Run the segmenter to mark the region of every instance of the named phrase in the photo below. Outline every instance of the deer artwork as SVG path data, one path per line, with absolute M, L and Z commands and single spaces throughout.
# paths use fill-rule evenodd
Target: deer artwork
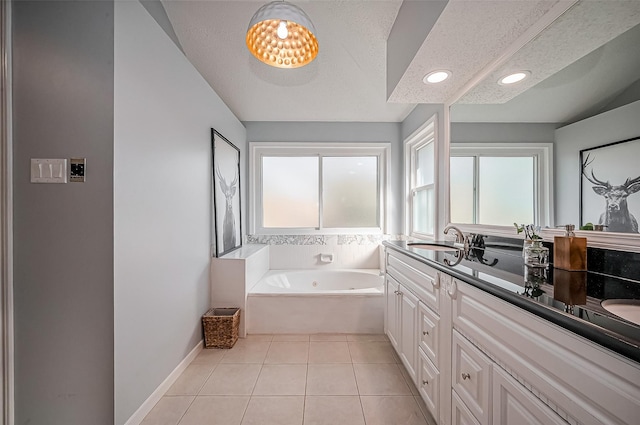
M 222 232 L 223 236 L 223 249 L 225 252 L 236 247 L 236 235 L 235 218 L 233 210 L 233 198 L 236 193 L 236 186 L 238 179 L 237 173 L 235 174 L 234 179 L 230 184 L 227 183 L 224 177 L 221 173 L 218 166 L 216 169 L 216 174 L 219 180 L 220 188 L 225 196 L 226 202 L 226 206 L 224 215 Z
M 594 184 L 593 189 L 595 193 L 605 198 L 606 204 L 606 211 L 600 215 L 599 224 L 603 224 L 607 227 L 607 231 L 614 232 L 638 233 L 638 224 L 636 218 L 629 211 L 627 201 L 628 196 L 640 190 L 640 176 L 633 179 L 629 178 L 621 185 L 614 186 L 607 181 L 605 182 L 597 179 L 592 168 L 590 175 L 586 173 L 586 167 L 594 161 L 589 159 L 588 153 L 582 165 L 582 173 L 588 181 Z

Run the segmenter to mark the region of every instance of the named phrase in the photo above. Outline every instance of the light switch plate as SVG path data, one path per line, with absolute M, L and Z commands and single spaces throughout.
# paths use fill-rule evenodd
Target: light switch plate
M 31 183 L 67 183 L 67 159 L 35 159 L 31 158 Z
M 70 182 L 85 182 L 86 162 L 86 158 L 70 158 Z

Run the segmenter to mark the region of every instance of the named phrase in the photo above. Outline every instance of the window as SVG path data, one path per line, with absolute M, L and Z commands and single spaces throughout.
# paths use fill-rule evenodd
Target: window
M 406 140 L 405 170 L 407 170 L 407 233 L 412 236 L 419 237 L 429 237 L 435 234 L 436 208 L 436 189 L 435 185 L 436 163 L 434 120 L 433 118 Z
M 451 223 L 461 223 L 506 226 L 512 226 L 514 222 L 521 223 L 538 223 L 542 225 L 550 225 L 550 202 L 545 202 L 550 192 L 550 168 L 551 145 L 545 144 L 523 147 L 513 144 L 480 145 L 476 144 L 452 144 L 450 163 L 450 197 Z
M 386 175 L 390 144 L 333 144 L 251 143 L 252 199 L 250 213 L 250 232 L 260 234 L 292 234 L 315 233 L 324 234 L 347 233 L 381 233 L 384 229 L 384 208 L 386 196 Z

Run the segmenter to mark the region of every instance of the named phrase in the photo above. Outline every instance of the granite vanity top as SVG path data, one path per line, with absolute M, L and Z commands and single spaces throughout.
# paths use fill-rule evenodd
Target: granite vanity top
M 603 308 L 600 302 L 606 299 L 640 299 L 640 282 L 626 278 L 620 278 L 597 272 L 570 272 L 550 267 L 533 269 L 524 265 L 521 245 L 472 248 L 465 255 L 462 250 L 458 255 L 453 251 L 435 251 L 411 246 L 405 241 L 384 241 L 384 245 L 389 248 L 398 251 L 549 321 L 605 347 L 636 362 L 640 362 L 640 327 L 614 315 Z

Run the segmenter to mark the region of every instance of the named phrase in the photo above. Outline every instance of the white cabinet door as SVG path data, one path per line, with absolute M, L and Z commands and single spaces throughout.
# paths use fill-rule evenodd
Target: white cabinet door
M 385 308 L 386 316 L 387 335 L 395 349 L 399 351 L 400 330 L 399 315 L 399 284 L 394 279 L 387 275 L 385 280 L 386 280 L 385 290 L 386 304 Z
M 499 367 L 494 367 L 492 372 L 493 374 L 493 425 L 510 425 L 514 424 L 523 425 L 566 425 L 565 421 L 537 398 L 536 396 L 525 388 Z
M 400 341 L 400 357 L 413 381 L 415 384 L 417 381 L 417 348 L 418 344 L 417 329 L 418 305 L 418 298 L 401 285 L 399 287 L 401 304 L 400 309 L 400 326 L 401 330 Z

